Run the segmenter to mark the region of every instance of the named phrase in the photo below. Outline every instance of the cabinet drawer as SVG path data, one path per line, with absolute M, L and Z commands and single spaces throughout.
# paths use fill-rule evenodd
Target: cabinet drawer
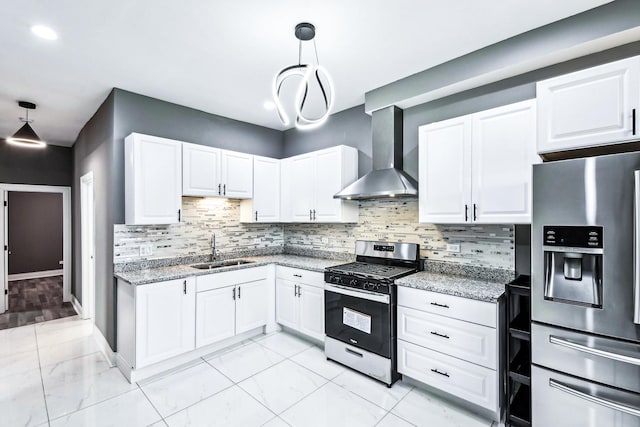
M 497 396 L 498 388 L 496 371 L 454 358 L 398 339 L 398 372 L 463 399 L 493 411 L 497 411 Z
M 276 277 L 294 282 L 303 283 L 318 287 L 324 287 L 324 274 L 320 272 L 316 272 L 303 269 L 281 266 L 276 266 Z
M 496 370 L 497 362 L 496 346 L 497 342 L 497 333 L 496 329 L 438 315 L 427 313 L 404 307 L 398 307 L 398 338 L 446 354 Z
M 398 305 L 449 317 L 495 328 L 497 321 L 497 307 L 496 303 L 485 302 L 439 293 L 400 286 L 398 288 Z
M 259 266 L 261 267 L 243 268 L 244 269 L 230 271 L 213 273 L 196 277 L 196 288 L 197 292 L 201 292 L 254 281 L 266 279 L 268 276 L 268 266 Z

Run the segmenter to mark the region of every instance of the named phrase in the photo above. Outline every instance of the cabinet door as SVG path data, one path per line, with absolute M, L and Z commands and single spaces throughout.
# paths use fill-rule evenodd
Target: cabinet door
M 314 211 L 313 220 L 319 222 L 338 222 L 341 218 L 341 210 L 343 201 L 339 199 L 334 199 L 333 195 L 342 190 L 342 179 L 341 174 L 343 167 L 343 156 L 340 148 L 336 147 L 328 150 L 324 150 L 316 153 L 315 194 L 313 206 Z
M 196 299 L 194 278 L 189 278 L 161 282 L 138 286 L 136 290 L 136 368 L 140 368 L 195 349 L 195 303 Z
M 312 211 L 315 198 L 314 193 L 316 168 L 315 167 L 315 154 L 307 154 L 305 155 L 297 156 L 289 159 L 288 165 L 289 169 L 288 173 L 289 175 L 289 196 L 290 220 L 294 222 L 310 222 L 312 219 Z
M 231 198 L 251 198 L 253 194 L 253 156 L 248 154 L 222 150 L 222 176 L 223 196 Z
M 219 196 L 219 185 L 221 184 L 220 175 L 221 154 L 219 149 L 195 144 L 183 144 L 183 195 L 192 196 Z
M 125 210 L 126 224 L 131 225 L 154 224 L 170 224 L 179 222 L 179 212 L 181 208 L 182 180 L 181 142 L 162 138 L 138 134 L 131 134 L 126 138 L 125 145 L 126 158 L 125 167 Z
M 196 309 L 196 348 L 218 342 L 235 335 L 235 311 L 234 286 L 222 288 L 198 293 L 196 297 L 197 304 Z
M 471 119 L 468 115 L 453 119 L 421 127 L 419 131 L 419 180 L 420 184 L 419 203 L 419 221 L 425 223 L 464 223 L 470 221 L 471 167 Z
M 538 152 L 545 153 L 577 148 L 595 146 L 638 139 L 638 130 L 633 135 L 633 113 L 637 114 L 640 106 L 640 57 L 633 57 L 539 82 L 537 86 L 538 116 Z
M 255 156 L 254 160 L 253 217 L 255 222 L 276 222 L 280 220 L 280 160 Z
M 532 184 L 532 165 L 540 161 L 536 153 L 535 134 L 535 100 L 530 100 L 473 114 L 472 173 L 472 211 L 473 221 L 479 223 L 531 223 Z
M 300 285 L 299 298 L 299 331 L 302 333 L 318 340 L 324 341 L 325 336 L 324 331 L 324 289 L 307 285 Z
M 290 281 L 281 279 L 276 279 L 276 321 L 282 325 L 292 328 L 298 329 L 298 302 L 296 284 Z
M 264 279 L 256 281 L 240 284 L 236 288 L 237 297 L 236 302 L 236 334 L 240 334 L 267 324 L 267 297 L 268 283 L 267 279 Z

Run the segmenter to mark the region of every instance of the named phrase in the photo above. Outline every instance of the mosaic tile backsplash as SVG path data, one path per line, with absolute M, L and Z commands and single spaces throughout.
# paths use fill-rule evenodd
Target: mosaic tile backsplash
M 328 251 L 353 253 L 356 240 L 381 240 L 420 243 L 421 256 L 430 260 L 445 261 L 468 265 L 514 270 L 514 225 L 435 225 L 418 223 L 418 199 L 403 200 L 399 199 L 360 200 L 359 224 L 285 224 L 284 229 L 285 253 L 296 248 L 320 249 Z M 446 243 L 460 244 L 460 252 L 455 253 L 446 251 Z
M 210 239 L 212 233 L 216 233 L 216 245 L 218 254 L 222 256 L 245 256 L 249 252 L 254 255 L 280 253 L 283 247 L 283 224 L 240 224 L 240 201 L 231 199 L 182 197 L 183 222 L 179 224 L 138 226 L 114 225 L 114 264 L 156 259 L 206 255 L 211 253 Z M 151 245 L 152 252 L 151 256 L 140 256 L 141 245 Z
M 429 260 L 450 262 L 459 264 L 510 270 L 514 270 L 514 225 L 435 225 L 418 223 L 418 200 L 389 199 L 360 201 L 360 219 L 358 224 L 243 224 L 239 222 L 241 201 L 226 199 L 183 197 L 183 223 L 171 225 L 143 226 L 114 225 L 114 263 L 122 263 L 210 254 L 210 234 L 215 231 L 218 253 L 223 256 L 244 256 L 249 252 L 256 255 L 282 252 L 298 254 L 318 253 L 331 254 L 353 254 L 356 240 L 381 240 L 420 243 L 421 255 Z M 446 243 L 460 243 L 460 252 L 454 253 L 446 251 Z M 141 245 L 151 245 L 153 253 L 149 256 L 140 256 Z

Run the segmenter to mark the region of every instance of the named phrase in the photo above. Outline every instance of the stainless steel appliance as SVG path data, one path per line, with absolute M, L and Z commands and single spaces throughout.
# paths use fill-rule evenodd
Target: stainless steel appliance
M 420 263 L 419 256 L 419 245 L 408 243 L 396 243 L 365 241 L 357 241 L 356 246 L 356 262 L 325 269 L 325 353 L 328 358 L 357 370 L 381 381 L 390 386 L 399 378 L 396 367 L 396 298 L 397 292 L 393 280 L 418 271 Z
M 640 427 L 640 153 L 629 153 L 547 163 L 533 166 L 532 274 L 531 304 L 532 308 L 532 421 L 534 426 L 556 425 L 566 427 L 579 426 Z

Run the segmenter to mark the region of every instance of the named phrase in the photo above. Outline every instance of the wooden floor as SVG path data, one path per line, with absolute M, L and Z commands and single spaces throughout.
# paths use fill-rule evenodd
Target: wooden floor
M 8 298 L 9 302 L 9 310 L 0 316 L 0 330 L 76 315 L 74 308 L 70 302 L 63 302 L 63 296 L 62 275 L 50 277 L 24 280 L 10 281 Z

